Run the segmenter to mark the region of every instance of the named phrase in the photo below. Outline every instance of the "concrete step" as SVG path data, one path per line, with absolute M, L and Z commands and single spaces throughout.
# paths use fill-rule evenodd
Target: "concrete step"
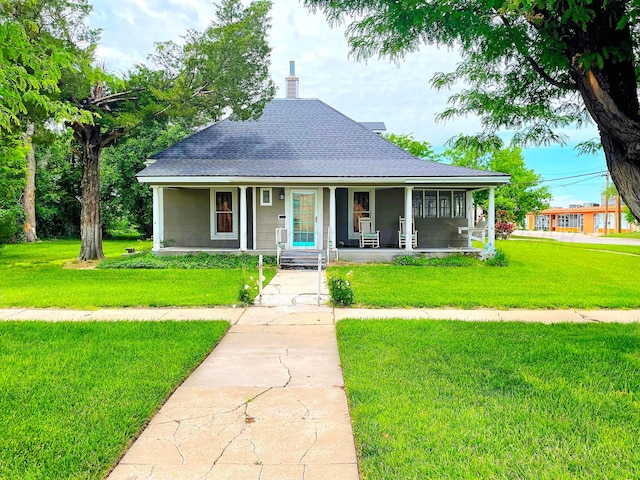
M 284 250 L 280 257 L 280 268 L 317 268 L 318 264 L 318 255 L 322 255 L 321 268 L 326 268 L 326 252 L 311 250 Z

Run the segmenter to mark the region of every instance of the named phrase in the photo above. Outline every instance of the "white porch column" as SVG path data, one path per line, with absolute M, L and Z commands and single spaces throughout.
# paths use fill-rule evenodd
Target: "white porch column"
M 153 201 L 152 199 L 153 207 L 153 250 L 158 251 L 162 247 L 162 243 L 164 240 L 164 223 L 163 200 L 163 187 L 152 186 Z
M 240 186 L 240 226 L 240 251 L 246 251 L 247 249 L 247 186 Z
M 413 225 L 412 202 L 412 196 L 413 186 L 406 186 L 405 189 L 405 240 L 405 249 L 408 253 L 413 250 L 412 239 Z
M 331 248 L 337 248 L 337 244 L 336 239 L 337 239 L 336 224 L 336 186 L 330 186 L 329 189 L 329 219 L 330 235 L 328 239 L 330 249 Z
M 473 191 L 466 191 L 466 208 L 468 225 L 469 229 L 474 227 L 475 211 L 473 197 Z M 469 232 L 468 239 L 468 247 L 471 248 L 472 246 L 472 237 Z
M 495 252 L 495 187 L 491 187 L 489 190 L 488 220 L 488 236 L 489 248 L 491 253 Z
M 252 189 L 252 244 L 253 250 L 257 250 L 257 211 L 256 213 L 257 203 L 258 187 L 254 186 Z

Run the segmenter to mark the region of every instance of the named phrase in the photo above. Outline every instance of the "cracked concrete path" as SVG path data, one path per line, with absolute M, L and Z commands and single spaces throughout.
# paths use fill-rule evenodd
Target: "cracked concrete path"
M 356 453 L 338 354 L 332 309 L 325 307 L 299 307 L 295 309 L 277 307 L 265 309 L 247 309 L 212 353 L 173 394 L 110 474 L 107 480 L 159 479 L 309 480 L 319 479 L 358 480 Z

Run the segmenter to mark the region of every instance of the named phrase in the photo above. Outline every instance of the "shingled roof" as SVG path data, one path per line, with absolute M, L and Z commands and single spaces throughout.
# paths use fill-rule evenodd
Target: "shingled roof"
M 464 168 L 418 159 L 319 100 L 311 99 L 275 99 L 266 105 L 263 115 L 256 121 L 241 121 L 223 120 L 200 131 L 151 157 L 151 164 L 137 175 L 142 182 L 148 177 L 285 177 L 289 178 L 312 177 L 340 177 L 375 178 L 438 177 L 495 178 L 495 183 L 503 183 L 509 177 L 500 173 Z

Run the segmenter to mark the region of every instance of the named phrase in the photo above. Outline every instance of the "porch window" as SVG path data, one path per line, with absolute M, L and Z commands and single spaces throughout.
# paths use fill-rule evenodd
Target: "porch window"
M 272 188 L 260 188 L 260 205 L 263 206 L 272 206 Z
M 423 217 L 423 190 L 412 190 L 412 203 L 413 217 Z
M 447 217 L 451 217 L 451 191 L 438 191 L 439 203 L 439 217 L 442 218 Z
M 453 202 L 454 206 L 453 217 L 466 217 L 466 192 L 462 191 L 453 191 Z
M 425 191 L 424 193 L 425 201 L 424 199 L 425 209 L 425 217 L 437 217 L 437 191 Z
M 366 217 L 371 218 L 370 201 L 370 191 L 353 191 L 353 209 L 352 213 L 353 223 L 353 232 L 359 232 L 359 224 L 358 220 L 362 217 Z
M 237 238 L 237 194 L 235 190 L 212 190 L 211 196 L 212 226 L 212 239 L 220 238 L 229 239 L 233 239 Z

